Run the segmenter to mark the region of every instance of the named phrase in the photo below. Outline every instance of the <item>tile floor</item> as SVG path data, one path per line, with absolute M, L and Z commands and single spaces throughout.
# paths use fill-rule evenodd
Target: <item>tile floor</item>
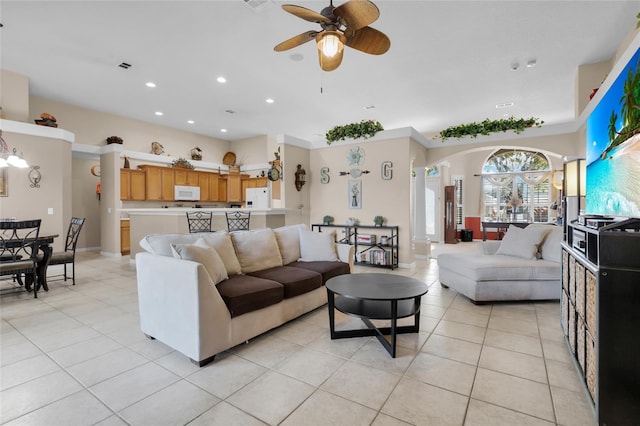
M 431 285 L 428 294 L 423 298 L 420 333 L 400 336 L 397 358 L 392 359 L 374 337 L 330 341 L 326 306 L 219 355 L 213 363 L 201 369 L 191 364 L 186 357 L 157 341 L 148 340 L 140 333 L 134 267 L 127 258 L 110 258 L 91 253 L 79 253 L 77 286 L 60 281 L 50 283 L 51 290 L 35 300 L 29 295 L 5 295 L 0 298 L 1 318 L 0 423 L 14 425 L 409 425 L 594 425 L 592 410 L 561 335 L 558 303 L 520 303 L 477 306 L 453 291 L 440 288 L 436 260 L 419 260 L 416 270 L 393 271 L 420 279 Z M 343 327 L 360 326 L 359 320 L 339 315 Z M 362 268 L 358 271 L 383 272 L 388 270 Z M 470 247 L 461 243 L 459 249 Z

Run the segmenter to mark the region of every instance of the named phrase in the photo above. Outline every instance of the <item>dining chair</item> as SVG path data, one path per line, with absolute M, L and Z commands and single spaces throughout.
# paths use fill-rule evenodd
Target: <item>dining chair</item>
M 249 230 L 250 220 L 250 212 L 234 211 L 232 212 L 226 212 L 227 223 L 229 232 L 233 231 L 242 230 Z
M 50 260 L 48 264 L 51 265 L 64 265 L 64 273 L 50 276 L 48 277 L 63 277 L 65 282 L 67 279 L 67 264 L 72 264 L 72 284 L 75 285 L 75 259 L 76 247 L 79 235 L 85 221 L 85 218 L 72 217 L 69 225 L 65 243 L 65 251 L 53 252 Z
M 207 232 L 212 232 L 212 212 L 200 211 L 196 212 L 187 212 L 186 214 L 190 233 Z
M 21 276 L 24 274 L 27 283 L 33 283 L 34 298 L 37 298 L 37 294 L 38 260 L 37 256 L 38 250 L 38 239 L 41 223 L 41 219 L 33 219 L 35 220 L 15 221 L 0 221 L 0 276 L 9 277 L 13 282 L 17 281 L 20 286 L 24 285 Z M 29 290 L 28 284 L 25 289 Z

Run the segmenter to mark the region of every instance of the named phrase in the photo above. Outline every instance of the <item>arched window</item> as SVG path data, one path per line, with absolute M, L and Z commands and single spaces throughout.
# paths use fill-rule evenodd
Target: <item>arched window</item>
M 489 156 L 482 169 L 483 221 L 508 221 L 547 222 L 549 217 L 548 212 L 551 195 L 551 173 L 549 159 L 542 153 L 524 150 L 500 149 Z

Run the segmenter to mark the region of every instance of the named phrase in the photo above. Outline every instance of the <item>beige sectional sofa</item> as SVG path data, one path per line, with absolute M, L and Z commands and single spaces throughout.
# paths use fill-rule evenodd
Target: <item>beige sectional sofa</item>
M 477 254 L 461 253 L 440 254 L 437 259 L 440 283 L 444 287 L 449 287 L 463 294 L 476 303 L 495 301 L 513 301 L 559 299 L 561 292 L 561 253 L 562 227 L 544 224 L 532 224 L 526 228 L 510 227 L 502 241 L 486 241 L 481 244 L 482 252 Z
M 140 243 L 145 252 L 136 254 L 136 263 L 141 329 L 149 338 L 155 338 L 187 356 L 195 363 L 201 366 L 213 360 L 216 354 L 235 346 L 325 304 L 328 300 L 324 284 L 329 278 L 350 272 L 353 265 L 353 246 L 334 243 L 333 234 L 310 232 L 303 224 L 273 229 L 267 228 L 249 231 L 219 232 L 188 234 L 155 234 L 146 236 Z

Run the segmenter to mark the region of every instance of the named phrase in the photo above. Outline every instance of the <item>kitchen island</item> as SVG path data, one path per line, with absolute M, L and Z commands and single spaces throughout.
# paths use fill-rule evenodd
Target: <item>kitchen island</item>
M 227 230 L 226 213 L 236 211 L 251 212 L 250 229 L 267 228 L 276 228 L 285 225 L 285 209 L 224 208 L 205 208 L 181 207 L 170 207 L 168 208 L 124 208 L 119 210 L 122 217 L 128 216 L 130 221 L 130 253 L 131 259 L 135 259 L 135 254 L 142 250 L 138 242 L 146 235 L 157 233 L 189 233 L 186 216 L 186 212 L 213 212 L 212 231 Z

